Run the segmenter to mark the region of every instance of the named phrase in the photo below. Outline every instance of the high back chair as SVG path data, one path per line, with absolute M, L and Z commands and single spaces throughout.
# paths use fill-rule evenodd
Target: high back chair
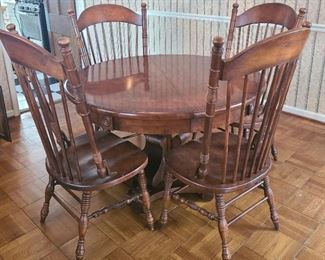
M 242 14 L 238 15 L 239 4 L 234 2 L 233 6 L 229 28 L 226 45 L 225 57 L 228 58 L 235 55 L 252 44 L 281 32 L 295 28 L 301 27 L 303 24 L 306 12 L 306 8 L 299 8 L 299 15 L 290 6 L 280 3 L 268 3 L 257 5 L 243 12 Z
M 83 11 L 77 20 L 74 10 L 67 11 L 71 19 L 75 34 L 80 58 L 83 67 L 109 60 L 113 60 L 133 56 L 144 56 L 148 55 L 147 32 L 147 8 L 145 3 L 141 3 L 141 15 L 123 6 L 112 4 L 100 4 L 89 7 Z
M 123 63 L 121 59 L 133 56 L 148 56 L 147 29 L 147 8 L 146 3 L 141 3 L 141 16 L 132 10 L 123 6 L 114 4 L 102 4 L 90 6 L 83 11 L 78 18 L 73 10 L 68 11 L 72 24 L 75 35 L 78 52 L 80 67 L 85 68 L 92 65 L 110 60 L 115 60 L 119 59 L 121 61 L 116 65 L 122 67 L 122 74 L 124 74 L 123 66 L 128 65 Z M 125 138 L 132 138 L 138 135 L 133 133 L 125 133 Z M 144 59 L 144 68 L 147 68 L 146 59 Z M 137 63 L 139 71 L 141 66 L 139 60 Z
M 160 219 L 161 224 L 167 224 L 168 208 L 170 198 L 189 207 L 212 220 L 217 221 L 222 243 L 222 259 L 231 259 L 228 244 L 228 226 L 265 201 L 269 204 L 272 219 L 275 229 L 279 230 L 279 218 L 274 205 L 274 201 L 268 175 L 271 169 L 272 163 L 270 156 L 270 147 L 279 119 L 280 115 L 298 59 L 303 49 L 309 34 L 309 28 L 296 28 L 261 41 L 246 49 L 230 59 L 222 60 L 223 50 L 223 39 L 218 37 L 214 39 L 206 108 L 206 115 L 203 139 L 198 141 L 195 140 L 174 149 L 167 155 L 166 164 L 164 207 Z M 245 110 L 247 103 L 252 101 L 247 99 L 249 90 L 248 81 L 250 75 L 258 75 L 259 79 L 256 88 L 256 95 L 252 112 L 251 129 L 254 129 L 260 106 L 265 82 L 267 78 L 267 71 L 274 67 L 274 72 L 270 80 L 271 87 L 265 96 L 265 112 L 259 132 L 250 131 L 248 139 L 243 138 Z M 264 190 L 264 196 L 257 202 L 230 220 L 225 219 L 225 209 L 243 196 L 254 189 L 261 186 Z M 207 211 L 190 201 L 179 196 L 180 192 L 189 187 L 200 192 L 214 193 L 216 202 L 216 213 Z M 212 130 L 214 117 L 220 119 L 225 130 L 214 134 Z M 173 176 L 186 186 L 171 193 L 171 186 Z M 233 80 L 242 80 L 242 86 L 241 93 L 234 93 L 231 87 Z M 230 124 L 234 121 L 239 121 L 239 130 L 237 134 L 230 133 Z M 241 96 L 241 102 L 240 106 L 230 107 L 231 99 Z M 224 194 L 232 192 L 239 192 L 236 196 L 225 203 Z M 216 110 L 217 101 L 226 103 L 226 110 Z M 221 89 L 219 84 L 220 80 L 227 81 L 226 89 Z
M 0 30 L 0 39 L 12 62 L 19 81 L 22 87 L 46 154 L 46 166 L 49 176 L 49 181 L 45 193 L 45 201 L 41 213 L 41 223 L 44 223 L 49 211 L 49 204 L 52 197 L 58 201 L 79 223 L 79 238 L 76 253 L 76 259 L 82 259 L 85 252 L 85 237 L 89 220 L 98 217 L 114 208 L 122 206 L 135 200 L 142 199 L 149 227 L 153 230 L 153 220 L 150 208 L 150 201 L 146 186 L 146 182 L 143 170 L 147 163 L 147 157 L 140 149 L 129 142 L 121 139 L 112 133 L 101 131 L 94 131 L 89 109 L 85 97 L 82 84 L 73 59 L 68 38 L 61 38 L 58 43 L 60 47 L 63 60 L 59 59 L 40 47 L 14 33 L 10 33 Z M 141 193 L 115 204 L 89 213 L 92 192 L 112 187 L 128 180 L 134 176 L 138 176 Z M 81 206 L 80 216 L 75 215 L 74 211 L 56 194 L 55 189 L 57 185 L 62 186 Z M 60 81 L 60 93 L 62 97 L 62 104 L 58 105 L 54 103 L 50 89 L 48 77 L 52 77 Z M 76 135 L 74 128 L 76 120 L 70 116 L 71 108 L 74 104 L 85 129 L 84 134 Z M 77 196 L 73 191 L 82 191 L 82 197 Z
M 242 50 L 259 41 L 287 30 L 300 27 L 303 25 L 306 12 L 306 8 L 300 8 L 298 15 L 290 6 L 280 3 L 268 3 L 255 6 L 238 15 L 238 11 L 239 5 L 234 2 L 232 11 L 230 24 L 227 38 L 225 55 L 226 59 L 238 53 Z M 249 133 L 251 118 L 251 107 L 247 107 L 246 112 L 247 116 L 245 119 L 246 123 L 244 126 L 244 135 L 247 139 Z M 255 130 L 258 130 L 261 125 L 263 114 L 263 104 L 255 125 Z M 277 150 L 273 141 L 272 143 L 271 150 L 274 160 L 277 160 Z M 237 127 L 238 129 L 238 122 L 235 122 L 231 125 L 233 133 Z M 271 75 L 274 71 L 270 70 L 266 72 L 268 76 L 267 82 L 269 82 Z M 266 84 L 265 93 L 270 85 Z M 260 101 L 264 104 L 264 98 Z

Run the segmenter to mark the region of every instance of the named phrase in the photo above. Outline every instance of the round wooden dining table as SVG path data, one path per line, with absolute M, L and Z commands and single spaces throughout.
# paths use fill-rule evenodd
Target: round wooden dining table
M 146 173 L 150 187 L 161 187 L 163 180 L 163 169 L 164 155 L 171 147 L 172 136 L 179 136 L 183 133 L 193 133 L 203 131 L 211 57 L 187 55 L 153 55 L 144 57 L 133 57 L 99 63 L 86 68 L 82 72 L 82 78 L 86 100 L 91 112 L 91 116 L 94 123 L 104 129 L 111 130 L 117 130 L 147 135 L 146 149 L 149 159 L 149 163 L 146 169 Z M 243 79 L 237 79 L 227 86 L 227 82 L 220 81 L 217 99 L 217 106 L 214 128 L 224 127 L 227 93 L 230 99 L 230 122 L 238 122 L 240 114 L 239 108 L 242 100 Z M 247 101 L 254 100 L 258 79 L 253 76 L 248 79 Z M 159 140 L 158 145 L 153 140 Z
M 93 121 L 104 128 L 137 133 L 167 135 L 198 132 L 203 130 L 208 82 L 211 57 L 188 55 L 153 55 L 144 57 L 133 57 L 99 63 L 86 68 L 82 71 L 86 99 L 91 111 Z M 233 81 L 229 86 L 231 113 L 231 121 L 239 120 L 239 107 L 242 97 L 243 79 Z M 217 99 L 217 113 L 214 121 L 215 127 L 221 127 L 224 122 L 226 104 L 227 86 L 226 82 L 220 81 Z M 253 99 L 256 92 L 256 79 L 252 76 L 248 82 L 248 100 Z

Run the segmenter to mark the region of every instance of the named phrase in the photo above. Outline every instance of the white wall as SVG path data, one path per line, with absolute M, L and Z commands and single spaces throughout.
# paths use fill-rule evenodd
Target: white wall
M 15 116 L 19 115 L 19 111 L 18 107 L 16 94 L 15 92 L 15 88 L 11 63 L 7 54 L 3 51 L 3 47 L 0 40 L 0 84 L 2 87 L 4 97 L 5 101 L 5 105 L 7 110 L 7 115 L 10 116 Z M 6 9 L 0 6 L 0 29 L 4 29 L 4 23 L 3 19 L 4 17 L 3 13 Z

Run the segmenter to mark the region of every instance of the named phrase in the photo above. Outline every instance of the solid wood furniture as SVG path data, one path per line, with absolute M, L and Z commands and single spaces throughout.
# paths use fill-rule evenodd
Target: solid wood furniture
M 325 131 L 325 124 L 282 113 L 276 133 L 279 147 L 283 152 L 279 154 L 279 162 L 270 175 L 276 202 L 283 204 L 278 210 L 282 226 L 279 232 L 274 232 L 266 219 L 268 206 L 264 203 L 230 228 L 231 250 L 234 259 L 249 260 L 256 259 L 283 259 L 320 260 L 324 257 L 325 229 L 324 221 L 325 189 L 325 159 L 324 155 Z M 31 115 L 27 112 L 20 117 L 11 118 L 10 123 L 12 135 L 14 139 L 13 143 L 0 142 L 0 211 L 1 221 L 0 258 L 8 259 L 74 259 L 73 246 L 76 242 L 76 224 L 72 218 L 57 205 L 51 204 L 51 213 L 47 219 L 47 225 L 35 225 L 39 214 L 38 209 L 43 197 L 45 167 L 39 158 L 44 158 L 43 149 L 38 137 Z M 203 218 L 190 214 L 185 207 L 174 207 L 169 214 L 170 219 L 168 226 L 163 232 L 146 232 L 140 219 L 128 209 L 111 211 L 109 215 L 103 216 L 97 221 L 93 221 L 87 235 L 86 259 L 137 259 L 146 257 L 148 259 L 220 259 L 219 253 L 222 249 L 218 245 L 218 235 L 213 222 L 208 224 Z M 263 189 L 257 189 L 242 200 L 227 208 L 228 217 L 254 202 L 263 193 Z M 101 192 L 92 197 L 92 205 L 102 204 L 110 197 L 114 197 L 127 192 L 128 188 L 122 185 L 118 187 Z M 77 113 L 70 116 L 75 128 L 83 127 Z M 69 194 L 61 191 L 60 194 L 65 201 L 72 202 Z M 214 208 L 214 201 L 199 203 L 207 208 Z M 58 114 L 63 114 L 63 107 L 61 102 L 57 107 Z M 304 242 L 308 240 L 308 248 Z
M 143 57 L 136 57 L 126 58 L 114 61 L 108 61 L 85 68 L 81 73 L 85 94 L 93 121 L 105 128 L 147 134 L 161 134 L 165 135 L 192 132 L 203 130 L 205 111 L 204 102 L 206 94 L 205 88 L 210 64 L 210 57 L 191 55 L 150 55 Z M 235 118 L 240 113 L 238 107 L 241 101 L 241 85 L 243 80 L 237 78 L 232 85 L 233 99 L 231 100 L 232 114 Z M 248 80 L 248 100 L 254 100 L 259 79 L 259 74 L 251 74 Z M 226 105 L 224 98 L 227 92 L 223 89 L 217 102 L 217 111 L 216 116 L 220 119 L 226 117 L 224 113 Z M 220 124 L 221 120 L 214 120 L 215 128 Z M 226 84 L 225 81 L 219 84 Z
M 41 223 L 44 223 L 49 211 L 49 204 L 52 197 L 56 199 L 79 223 L 79 238 L 76 253 L 76 259 L 82 259 L 85 252 L 85 237 L 89 220 L 97 217 L 115 208 L 123 206 L 141 198 L 148 225 L 153 231 L 153 219 L 150 208 L 150 199 L 146 187 L 146 181 L 144 173 L 144 169 L 147 163 L 147 157 L 145 153 L 129 142 L 105 131 L 94 131 L 89 109 L 83 92 L 84 87 L 76 68 L 70 47 L 68 38 L 61 38 L 58 43 L 61 49 L 63 60 L 58 59 L 45 50 L 14 33 L 10 33 L 0 30 L 0 38 L 14 66 L 17 76 L 22 87 L 46 154 L 46 167 L 49 174 L 49 181 L 45 194 L 45 201 L 41 213 Z M 138 175 L 141 193 L 90 213 L 89 212 L 92 192 L 113 187 L 130 179 Z M 49 87 L 48 75 L 60 81 L 60 90 L 64 112 L 63 116 L 58 116 Z M 82 120 L 86 133 L 77 136 L 74 132 L 74 128 L 70 118 L 70 110 L 65 92 L 69 93 L 68 98 L 76 106 L 76 110 Z M 81 211 L 78 217 L 54 190 L 58 184 L 69 193 L 76 201 L 80 203 Z M 74 191 L 82 191 L 82 197 L 77 196 Z M 61 83 L 67 78 L 65 86 Z M 44 79 L 39 78 L 43 73 Z
M 170 150 L 172 143 L 167 141 L 175 134 L 190 133 L 203 130 L 205 109 L 203 104 L 206 96 L 205 89 L 207 82 L 210 58 L 202 56 L 180 55 L 148 55 L 150 56 L 126 58 L 114 61 L 109 61 L 93 65 L 84 69 L 82 73 L 85 90 L 85 94 L 93 121 L 102 128 L 109 130 L 117 130 L 150 135 L 149 138 L 154 135 L 171 137 L 162 140 L 166 142 L 165 146 Z M 161 157 L 160 151 L 152 149 L 148 152 L 158 154 L 159 159 L 154 158 L 154 164 L 150 163 L 152 171 L 148 174 L 153 178 L 152 185 L 156 188 L 161 184 L 163 190 L 163 178 L 164 174 L 163 167 L 159 168 Z M 233 117 L 239 119 L 239 112 L 238 106 L 241 101 L 241 80 L 236 80 L 231 88 L 234 94 L 231 103 Z M 219 127 L 224 115 L 226 104 L 223 98 L 227 92 L 221 92 L 217 105 L 218 109 L 214 123 L 215 128 Z M 253 101 L 256 91 L 259 74 L 249 76 L 248 87 L 248 98 Z
M 74 10 L 68 10 L 68 15 L 70 16 L 76 40 L 77 47 L 80 60 L 80 65 L 84 68 L 94 64 L 109 60 L 116 60 L 124 57 L 139 56 L 144 56 L 148 55 L 147 32 L 147 8 L 145 3 L 141 3 L 141 16 L 132 10 L 123 6 L 114 4 L 104 4 L 94 5 L 87 8 L 81 13 L 77 20 Z M 133 138 L 135 134 L 127 132 L 125 137 Z
M 233 6 L 230 23 L 226 46 L 225 57 L 229 58 L 240 52 L 242 49 L 246 48 L 252 44 L 281 32 L 303 26 L 304 18 L 306 12 L 306 8 L 300 8 L 298 16 L 296 13 L 290 6 L 280 3 L 268 3 L 255 6 L 238 15 L 238 3 L 234 3 Z M 248 138 L 252 117 L 251 114 L 252 108 L 248 107 L 246 112 L 247 116 L 244 120 L 244 136 Z M 257 131 L 261 126 L 263 120 L 264 110 L 264 106 L 262 105 L 255 124 L 255 130 Z M 267 71 L 268 77 L 267 83 L 265 87 L 264 93 L 267 92 L 270 86 L 270 81 L 273 70 Z M 271 150 L 274 160 L 277 160 L 277 150 L 273 141 L 272 143 Z M 234 133 L 234 128 L 238 128 L 240 123 L 236 122 L 231 125 Z M 266 101 L 262 98 L 262 104 Z
M 230 59 L 223 60 L 223 39 L 218 36 L 214 39 L 208 89 L 208 95 L 206 99 L 206 108 L 204 134 L 202 140 L 195 140 L 172 150 L 166 157 L 166 167 L 164 205 L 160 220 L 163 225 L 167 223 L 170 197 L 177 202 L 182 203 L 210 219 L 218 222 L 219 231 L 222 241 L 222 259 L 231 259 L 229 248 L 228 226 L 265 201 L 269 204 L 272 219 L 275 229 L 279 230 L 279 217 L 275 208 L 273 194 L 270 186 L 268 174 L 271 170 L 272 162 L 269 152 L 279 118 L 295 69 L 298 60 L 309 34 L 309 28 L 297 28 L 258 42 Z M 243 138 L 245 111 L 249 96 L 249 75 L 258 72 L 260 76 L 254 104 L 250 129 L 254 129 L 261 104 L 265 82 L 267 78 L 267 70 L 274 67 L 274 72 L 270 80 L 271 87 L 265 95 L 265 102 L 264 115 L 259 132 L 250 131 L 248 139 Z M 227 207 L 249 192 L 263 184 L 264 197 L 230 220 L 226 220 L 225 213 Z M 180 197 L 179 192 L 188 187 L 192 187 L 199 191 L 215 193 L 216 213 L 207 210 L 184 198 Z M 231 101 L 235 98 L 232 90 L 233 82 L 238 79 L 242 80 L 242 85 L 238 88 L 239 92 L 240 102 L 237 107 L 240 112 L 240 119 L 238 120 L 231 116 Z M 215 118 L 218 102 L 225 102 L 224 119 Z M 171 192 L 172 176 L 186 185 L 178 190 Z M 224 127 L 225 131 L 215 133 L 211 132 L 216 120 Z M 238 134 L 231 133 L 230 125 L 234 120 L 240 124 Z M 226 202 L 223 195 L 231 192 L 239 192 L 236 196 Z M 219 83 L 227 80 L 227 85 Z
M 83 67 L 109 60 L 113 60 L 125 57 L 138 56 L 144 56 L 148 55 L 147 32 L 147 11 L 146 4 L 142 2 L 141 7 L 141 16 L 130 9 L 123 6 L 112 4 L 100 4 L 89 7 L 84 10 L 77 19 L 74 11 L 69 9 L 68 13 L 72 22 L 77 42 L 77 46 Z

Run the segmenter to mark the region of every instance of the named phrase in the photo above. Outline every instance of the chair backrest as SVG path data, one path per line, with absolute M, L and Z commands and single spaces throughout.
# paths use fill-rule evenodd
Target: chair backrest
M 289 6 L 281 3 L 268 3 L 255 6 L 247 10 L 240 15 L 237 15 L 239 5 L 235 2 L 233 6 L 227 39 L 225 57 L 228 58 L 238 53 L 250 45 L 268 37 L 287 30 L 302 26 L 306 10 L 305 8 L 301 8 L 297 16 L 296 11 Z
M 76 37 L 77 45 L 81 62 L 83 67 L 109 60 L 114 60 L 119 58 L 135 56 L 145 56 L 148 54 L 147 33 L 147 8 L 145 3 L 141 3 L 141 10 L 142 14 L 140 15 L 129 9 L 123 6 L 112 4 L 101 4 L 92 6 L 84 10 L 77 19 L 74 10 L 67 11 L 70 16 Z M 139 36 L 141 32 L 141 38 Z
M 59 40 L 63 60 L 59 59 L 44 49 L 22 37 L 16 34 L 0 30 L 0 39 L 11 60 L 20 84 L 23 90 L 40 137 L 46 153 L 48 164 L 57 174 L 68 179 L 72 182 L 80 182 L 82 181 L 72 124 L 70 119 L 69 106 L 65 92 L 68 91 L 72 93 L 70 98 L 76 106 L 78 113 L 82 118 L 87 135 L 90 144 L 99 176 L 104 177 L 109 173 L 105 163 L 102 159 L 95 142 L 93 127 L 91 122 L 82 87 L 72 56 L 71 48 L 69 46 L 69 41 L 66 37 Z M 59 117 L 49 84 L 49 77 L 56 79 L 59 83 L 64 112 L 64 116 Z M 62 83 L 68 78 L 66 86 Z
M 198 173 L 201 178 L 205 178 L 209 161 L 212 123 L 216 113 L 216 101 L 218 97 L 219 80 L 227 81 L 226 102 L 225 118 L 223 123 L 225 131 L 221 149 L 223 153 L 223 160 L 218 163 L 220 168 L 215 170 L 222 173 L 219 177 L 222 184 L 237 183 L 258 175 L 266 166 L 270 165 L 269 156 L 271 143 L 294 71 L 299 57 L 303 49 L 310 32 L 310 28 L 296 28 L 263 40 L 246 49 L 230 59 L 222 60 L 223 50 L 223 39 L 218 37 L 214 40 L 207 101 L 203 145 Z M 260 110 L 261 101 L 267 78 L 266 71 L 274 67 L 274 72 L 271 77 L 269 90 L 265 95 L 264 114 L 262 124 L 258 132 L 250 131 L 248 139 L 243 138 L 244 121 L 246 105 L 250 102 L 254 102 L 250 129 L 253 129 Z M 236 107 L 230 107 L 233 96 L 232 87 L 234 81 L 243 83 L 239 89 L 241 93 L 241 104 Z M 255 101 L 247 100 L 253 78 L 257 89 L 253 89 L 256 96 Z M 239 120 L 239 129 L 236 135 L 230 132 L 230 124 Z M 232 117 L 234 111 L 238 112 L 238 117 Z

